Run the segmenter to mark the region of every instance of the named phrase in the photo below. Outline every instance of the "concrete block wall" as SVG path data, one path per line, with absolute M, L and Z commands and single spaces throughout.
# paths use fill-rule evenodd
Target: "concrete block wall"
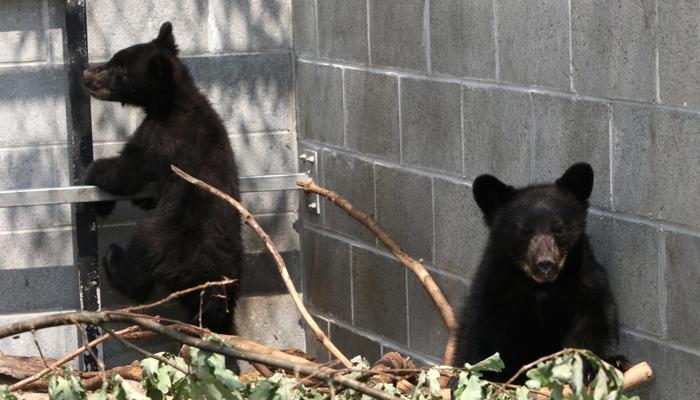
M 700 344 L 697 333 L 700 323 L 700 158 L 700 56 L 698 52 L 700 6 L 695 2 L 632 1 L 420 0 L 294 0 L 293 7 L 297 128 L 300 148 L 316 149 L 320 155 L 320 183 L 346 196 L 355 205 L 372 214 L 409 254 L 422 259 L 455 306 L 461 306 L 487 234 L 471 195 L 471 182 L 478 174 L 491 173 L 514 185 L 551 181 L 573 162 L 588 161 L 597 173 L 588 227 L 598 259 L 607 267 L 618 300 L 622 325 L 622 349 L 634 361 L 648 360 L 655 368 L 656 382 L 641 391 L 645 399 L 692 399 L 700 389 Z M 337 345 L 351 355 L 363 352 L 371 358 L 397 348 L 426 363 L 440 361 L 445 337 L 443 324 L 421 287 L 365 229 L 329 204 L 323 204 L 321 216 L 302 212 L 305 299 Z M 311 340 L 308 348 L 326 360 L 328 355 Z
M 294 124 L 291 0 L 249 0 L 232 2 L 215 0 L 161 1 L 125 1 L 91 0 L 87 2 L 89 55 L 91 63 L 104 61 L 121 48 L 155 38 L 161 23 L 171 20 L 183 60 L 226 124 L 242 175 L 259 175 L 297 172 L 297 142 Z M 64 53 L 65 30 L 63 0 L 14 0 L 0 2 L 0 169 L 0 190 L 70 185 L 67 119 L 67 90 Z M 73 265 L 71 212 L 67 205 L 0 209 L 0 242 L 5 250 L 0 256 L 1 321 L 13 321 L 35 314 L 80 309 L 77 271 Z M 246 226 L 243 230 L 247 251 L 242 296 L 237 315 L 240 334 L 281 347 L 304 347 L 304 332 L 268 255 Z M 294 227 L 297 219 L 298 195 L 294 192 L 244 193 L 244 204 L 251 209 L 279 245 L 298 283 L 300 274 L 299 236 Z M 137 109 L 92 100 L 92 116 L 95 157 L 115 155 L 143 117 Z M 124 243 L 137 220 L 145 215 L 124 203 L 107 219 L 99 220 L 98 233 L 100 252 L 113 242 Z M 76 347 L 79 338 L 73 328 L 39 334 L 39 341 L 46 356 L 57 357 Z M 0 340 L 0 351 L 5 353 L 36 354 L 31 336 Z M 128 303 L 102 280 L 102 306 L 112 307 Z M 112 364 L 126 362 L 133 356 L 117 345 L 106 347 L 107 360 Z

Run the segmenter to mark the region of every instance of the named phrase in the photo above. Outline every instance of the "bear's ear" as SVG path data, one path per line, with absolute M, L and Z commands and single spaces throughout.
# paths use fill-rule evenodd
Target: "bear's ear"
M 591 194 L 593 186 L 594 174 L 592 167 L 587 163 L 576 163 L 567 169 L 563 175 L 556 182 L 556 187 L 571 193 L 580 201 L 587 201 Z
M 474 181 L 472 189 L 475 200 L 485 216 L 487 221 L 490 221 L 490 216 L 502 205 L 513 197 L 514 192 L 514 188 L 502 182 L 492 175 L 479 175 Z
M 173 67 L 172 60 L 166 56 L 161 54 L 156 54 L 149 59 L 149 70 L 148 68 L 149 77 L 154 80 L 163 82 L 172 80 L 173 76 Z
M 164 48 L 172 51 L 176 55 L 178 51 L 172 31 L 172 24 L 169 22 L 164 22 L 160 28 L 159 33 L 155 41 L 158 44 Z

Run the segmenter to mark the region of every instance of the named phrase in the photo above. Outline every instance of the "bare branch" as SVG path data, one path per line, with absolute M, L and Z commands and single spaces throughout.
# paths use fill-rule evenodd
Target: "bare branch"
M 237 201 L 227 194 L 196 178 L 190 175 L 173 165 L 171 165 L 171 169 L 179 176 L 197 187 L 223 199 L 237 209 L 239 213 L 243 216 L 245 223 L 251 227 L 262 240 L 273 258 L 284 283 L 291 296 L 294 303 L 304 319 L 312 330 L 319 341 L 336 357 L 347 367 L 352 367 L 352 363 L 348 359 L 330 340 L 323 332 L 309 313 L 295 288 L 284 261 L 269 236 L 259 225 L 250 212 Z
M 108 322 L 122 322 L 135 324 L 146 330 L 158 333 L 185 344 L 205 350 L 244 360 L 262 363 L 275 367 L 310 375 L 316 373 L 319 379 L 329 380 L 367 395 L 384 400 L 393 400 L 394 398 L 386 393 L 357 381 L 343 376 L 337 376 L 337 371 L 314 363 L 307 360 L 303 363 L 294 362 L 287 359 L 252 351 L 244 350 L 230 342 L 226 345 L 214 343 L 183 334 L 150 319 L 106 311 L 98 312 L 82 312 L 65 313 L 39 317 L 28 320 L 17 322 L 0 327 L 0 339 L 33 329 L 40 329 L 71 324 L 73 320 L 84 323 L 90 323 L 98 325 Z
M 108 339 L 111 335 L 105 334 L 88 343 L 69 354 L 63 357 L 39 372 L 27 378 L 15 383 L 9 387 L 10 392 L 20 390 L 30 383 L 40 379 L 55 369 L 77 357 L 89 348 L 94 347 Z M 139 328 L 136 326 L 132 326 L 115 333 L 120 336 L 136 332 Z
M 431 297 L 447 327 L 448 339 L 445 350 L 444 361 L 446 365 L 451 365 L 454 348 L 456 344 L 456 333 L 457 325 L 454 311 L 442 292 L 420 261 L 416 260 L 404 252 L 398 245 L 374 220 L 370 215 L 355 207 L 347 200 L 335 192 L 321 187 L 310 181 L 299 180 L 295 183 L 307 192 L 311 192 L 321 195 L 339 207 L 352 217 L 364 225 L 379 238 L 382 242 L 403 265 L 413 272 Z
M 110 336 L 118 341 L 126 347 L 136 351 L 147 357 L 155 359 L 161 362 L 170 366 L 186 375 L 190 375 L 190 372 L 187 370 L 182 368 L 176 364 L 164 357 L 150 352 L 134 344 L 127 341 L 119 336 L 112 330 L 103 326 L 102 327 Z
M 103 362 L 97 355 L 90 346 L 86 346 L 86 348 L 89 353 L 96 362 L 99 368 L 102 375 L 102 379 L 105 380 L 107 379 L 106 370 L 105 364 Z M 74 321 L 74 325 L 77 327 L 81 334 L 84 343 L 89 343 L 90 341 L 86 331 L 82 325 L 76 321 Z
M 44 356 L 41 348 L 36 337 L 36 332 L 37 331 L 33 330 L 31 332 L 33 341 L 36 348 L 43 363 L 46 368 L 50 368 Z
M 237 281 L 234 279 L 230 279 L 226 278 L 221 281 L 207 282 L 203 284 L 186 289 L 171 293 L 166 297 L 153 303 L 142 305 L 138 305 L 127 307 L 121 310 L 126 312 L 143 311 L 141 310 L 149 309 L 168 302 L 174 299 L 182 296 L 186 294 L 202 290 L 202 291 L 210 287 L 223 286 L 231 285 Z

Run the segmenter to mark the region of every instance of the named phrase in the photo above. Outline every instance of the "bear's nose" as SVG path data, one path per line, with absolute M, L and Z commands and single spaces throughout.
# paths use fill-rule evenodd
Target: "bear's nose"
M 551 260 L 541 260 L 536 263 L 535 266 L 538 273 L 544 276 L 551 276 L 555 274 L 556 272 L 556 264 Z

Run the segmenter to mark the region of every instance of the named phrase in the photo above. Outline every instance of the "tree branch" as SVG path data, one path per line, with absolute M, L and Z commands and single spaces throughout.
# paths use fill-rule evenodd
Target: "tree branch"
M 444 355 L 444 361 L 446 365 L 451 365 L 454 348 L 456 344 L 456 333 L 457 325 L 454 311 L 442 292 L 420 261 L 416 260 L 401 250 L 397 243 L 378 225 L 370 215 L 355 207 L 347 200 L 335 192 L 321 187 L 310 181 L 299 180 L 295 183 L 306 191 L 321 195 L 339 207 L 352 217 L 364 225 L 379 238 L 382 242 L 403 265 L 413 272 L 431 297 L 439 312 L 447 328 L 448 338 Z
M 42 370 L 33 375 L 15 383 L 8 387 L 10 391 L 15 391 L 23 389 L 27 385 L 35 381 L 40 379 L 55 369 L 77 357 L 89 348 L 94 347 L 110 338 L 110 334 L 105 334 L 88 343 L 74 351 L 51 364 L 49 367 Z M 126 335 L 138 331 L 138 326 L 132 326 L 115 333 L 119 336 Z
M 279 273 L 297 308 L 302 316 L 314 333 L 317 339 L 336 357 L 347 367 L 352 367 L 352 363 L 348 359 L 330 340 L 323 332 L 309 313 L 295 288 L 287 269 L 286 264 L 267 233 L 261 228 L 250 212 L 237 201 L 227 194 L 196 178 L 190 175 L 173 165 L 171 165 L 171 169 L 181 178 L 191 183 L 197 187 L 223 199 L 237 209 L 239 213 L 243 216 L 245 223 L 251 227 L 262 240 L 275 261 Z
M 210 287 L 221 286 L 225 286 L 230 285 L 236 282 L 236 280 L 227 278 L 220 281 L 209 282 L 196 286 L 186 289 L 171 293 L 166 297 L 150 304 L 130 306 L 123 309 L 122 310 L 126 312 L 141 311 L 147 309 L 149 309 L 168 302 L 174 299 L 182 296 L 186 294 L 202 290 L 202 291 Z
M 306 360 L 308 364 L 298 363 L 275 356 L 242 349 L 238 346 L 231 344 L 223 345 L 203 340 L 184 334 L 158 323 L 151 319 L 127 314 L 122 314 L 108 311 L 94 312 L 82 311 L 44 316 L 17 322 L 0 327 L 0 339 L 27 331 L 71 324 L 75 321 L 100 325 L 107 322 L 123 322 L 137 325 L 146 330 L 155 332 L 190 346 L 236 358 L 265 364 L 275 367 L 309 375 L 314 374 L 320 379 L 327 380 L 352 389 L 372 397 L 384 400 L 394 400 L 393 396 L 352 379 L 343 376 L 339 376 L 337 371 L 311 362 Z

